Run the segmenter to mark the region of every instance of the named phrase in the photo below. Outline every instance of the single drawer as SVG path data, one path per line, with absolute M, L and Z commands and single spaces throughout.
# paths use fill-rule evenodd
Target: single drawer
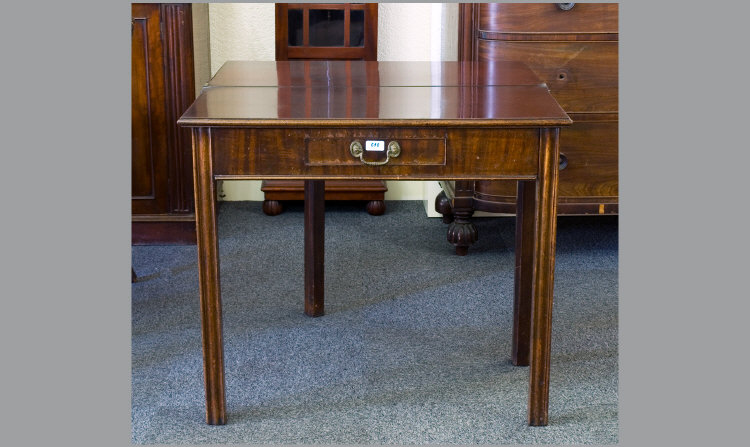
M 294 179 L 315 178 L 338 179 L 350 178 L 363 179 L 467 179 L 534 178 L 538 169 L 538 151 L 541 139 L 539 128 L 521 127 L 436 128 L 410 127 L 378 128 L 270 128 L 266 129 L 222 127 L 210 129 L 210 143 L 213 150 L 213 171 L 216 179 L 270 179 L 275 178 Z M 352 154 L 351 145 L 352 141 L 359 141 L 364 146 L 370 141 L 382 141 L 385 151 L 362 151 L 362 156 Z M 388 145 L 397 141 L 399 148 L 398 156 L 388 155 Z
M 539 3 L 535 4 L 505 3 L 487 3 L 480 6 L 479 32 L 485 31 L 507 33 L 618 33 L 618 3 L 573 3 L 573 6 L 566 10 L 571 3 Z
M 406 131 L 375 129 L 366 129 L 354 131 L 312 131 L 305 138 L 306 166 L 336 166 L 377 165 L 400 166 L 406 165 L 443 166 L 446 162 L 446 132 L 435 131 L 413 130 Z M 359 143 L 361 150 L 353 149 L 357 155 L 352 153 L 352 145 L 355 141 Z
M 551 92 L 560 105 L 567 113 L 586 112 L 616 112 L 618 108 L 618 42 L 597 41 L 593 42 L 558 41 L 554 42 L 478 40 L 479 60 L 502 60 L 506 59 L 522 61 L 540 78 L 546 82 Z

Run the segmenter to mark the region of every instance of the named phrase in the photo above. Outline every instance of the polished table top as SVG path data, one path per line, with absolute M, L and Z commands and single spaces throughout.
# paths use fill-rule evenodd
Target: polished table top
M 267 125 L 269 120 L 278 120 L 278 124 L 301 125 L 327 125 L 346 120 L 348 124 L 366 125 L 384 121 L 402 120 L 401 125 L 442 125 L 512 125 L 557 126 L 571 124 L 570 119 L 549 93 L 547 87 L 525 65 L 514 62 L 379 62 L 353 61 L 306 61 L 264 62 L 228 61 L 216 74 L 193 104 L 178 121 L 184 126 Z

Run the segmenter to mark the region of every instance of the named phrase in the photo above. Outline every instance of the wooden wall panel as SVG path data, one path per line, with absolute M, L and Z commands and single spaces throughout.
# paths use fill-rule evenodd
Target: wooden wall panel
M 176 121 L 195 98 L 195 82 L 192 37 L 192 12 L 190 4 L 132 4 L 131 69 L 131 185 L 132 243 L 194 243 L 194 209 L 190 132 L 176 127 Z

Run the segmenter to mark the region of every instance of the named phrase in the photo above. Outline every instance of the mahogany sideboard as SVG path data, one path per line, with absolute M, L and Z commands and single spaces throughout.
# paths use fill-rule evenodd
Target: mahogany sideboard
M 459 60 L 484 61 L 511 59 L 524 62 L 535 74 L 547 84 L 551 92 L 573 121 L 572 125 L 564 130 L 560 148 L 558 214 L 565 215 L 618 214 L 618 3 L 543 3 L 529 4 L 497 3 L 468 3 L 459 5 Z M 478 236 L 470 218 L 475 210 L 499 213 L 516 213 L 516 185 L 512 182 L 477 181 L 473 182 L 443 182 L 443 191 L 436 200 L 435 208 L 450 225 L 447 238 L 456 248 L 457 254 L 464 255 Z
M 515 62 L 397 62 L 335 61 L 241 62 L 226 62 L 177 123 L 192 132 L 201 319 L 206 400 L 206 419 L 209 424 L 226 424 L 226 414 L 221 301 L 215 184 L 221 179 L 293 179 L 305 181 L 304 310 L 308 316 L 324 315 L 324 181 L 340 179 L 414 180 L 514 180 L 518 186 L 514 314 L 512 356 L 514 365 L 529 365 L 528 425 L 548 424 L 550 348 L 554 277 L 559 143 L 560 128 L 572 122 L 542 82 L 523 64 Z M 298 103 L 311 96 L 318 106 L 307 112 Z M 377 97 L 378 109 L 365 106 Z M 378 77 L 366 76 L 367 71 L 378 71 Z M 475 77 L 467 84 L 467 72 Z

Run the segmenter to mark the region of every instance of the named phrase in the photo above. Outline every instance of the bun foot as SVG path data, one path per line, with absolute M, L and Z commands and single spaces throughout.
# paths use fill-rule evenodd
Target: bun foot
M 366 210 L 370 215 L 377 216 L 384 214 L 386 209 L 384 201 L 376 200 L 374 201 L 369 201 L 366 206 Z
M 454 221 L 454 216 L 452 210 L 451 202 L 444 191 L 441 191 L 436 197 L 434 206 L 436 212 L 442 214 L 442 222 L 445 224 L 449 224 Z
M 279 214 L 283 211 L 283 207 L 279 201 L 271 200 L 265 200 L 262 205 L 262 209 L 265 214 L 269 216 L 274 216 Z

